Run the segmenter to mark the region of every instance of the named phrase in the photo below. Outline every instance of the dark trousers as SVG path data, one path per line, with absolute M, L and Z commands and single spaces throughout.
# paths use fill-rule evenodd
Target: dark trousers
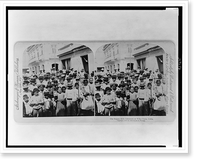
M 66 107 L 66 115 L 69 116 L 76 116 L 77 109 L 76 102 L 71 100 L 67 100 Z
M 153 110 L 152 112 L 152 116 L 166 116 L 166 112 L 163 110 L 158 110 L 160 111 L 157 110 Z
M 81 110 L 80 115 L 81 116 L 94 116 L 94 111 L 90 110 Z
M 148 102 L 143 100 L 139 100 L 139 116 L 147 116 L 148 114 Z

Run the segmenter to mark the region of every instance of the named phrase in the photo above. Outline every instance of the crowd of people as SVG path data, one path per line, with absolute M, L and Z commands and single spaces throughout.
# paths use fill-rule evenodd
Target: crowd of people
M 111 73 L 107 71 L 87 73 L 83 69 L 79 72 L 73 69 L 50 72 L 41 71 L 39 74 L 24 75 L 23 88 L 23 117 L 39 117 L 62 116 L 166 116 L 166 101 L 167 103 L 165 77 L 157 70 L 154 72 L 147 69 L 139 69 L 126 72 L 115 71 L 115 73 Z
M 95 95 L 95 105 L 96 115 L 103 116 L 101 115 L 112 116 L 166 116 L 167 91 L 166 86 L 164 74 L 160 73 L 158 69 L 154 72 L 147 68 L 143 69 L 138 68 L 137 70 L 127 70 L 127 72 L 121 72 L 115 69 L 115 73 L 110 73 L 109 71 L 105 72 L 102 69 L 102 73 L 96 74 L 95 79 L 95 88 L 96 86 Z

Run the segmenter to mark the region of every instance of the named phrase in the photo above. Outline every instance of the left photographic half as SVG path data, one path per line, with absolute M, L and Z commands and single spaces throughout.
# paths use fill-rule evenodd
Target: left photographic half
M 91 49 L 85 45 L 80 43 L 72 42 L 38 42 L 32 43 L 20 42 L 15 45 L 15 52 L 18 53 L 20 49 L 23 54 L 21 58 L 22 88 L 22 108 L 23 110 L 21 114 L 24 118 L 43 117 L 59 117 L 90 116 L 94 116 L 94 55 Z

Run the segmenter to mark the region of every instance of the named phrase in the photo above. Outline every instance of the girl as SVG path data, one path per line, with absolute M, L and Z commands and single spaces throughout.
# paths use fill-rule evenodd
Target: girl
M 30 105 L 33 109 L 33 117 L 41 117 L 43 112 L 42 106 L 44 105 L 44 101 L 42 96 L 40 95 L 39 94 L 39 90 L 38 88 L 34 88 L 33 92 L 33 96 L 32 96 L 30 101 Z
M 101 95 L 98 93 L 96 93 L 95 96 L 95 116 L 103 116 L 104 112 L 104 105 L 103 107 L 102 102 Z
M 105 94 L 102 101 L 102 105 L 106 106 L 105 107 L 105 114 L 106 116 L 110 116 L 112 115 L 113 117 L 114 113 L 114 105 L 116 102 L 114 95 L 111 95 L 111 89 L 110 87 L 106 87 L 105 92 Z
M 57 94 L 55 94 L 56 98 L 55 101 L 57 102 L 56 107 L 56 116 L 64 116 L 65 114 L 65 107 L 63 103 L 63 102 L 65 98 L 65 93 L 62 92 L 61 87 L 58 87 L 57 92 Z
M 128 107 L 128 111 L 127 115 L 132 116 L 136 116 L 137 114 L 137 105 L 136 105 L 138 97 L 138 93 L 134 90 L 134 87 L 131 87 L 130 90 L 128 97 L 127 95 Z
M 166 103 L 164 97 L 165 96 L 163 88 L 161 85 L 161 81 L 158 79 L 157 81 L 156 79 L 156 83 L 155 90 L 154 88 L 156 98 L 155 101 L 154 106 L 153 115 L 158 116 L 166 116 Z
M 94 100 L 92 97 L 94 96 L 92 96 L 92 92 L 88 84 L 88 80 L 86 79 L 84 79 L 83 84 L 81 91 L 83 96 L 83 98 L 82 96 L 83 100 L 81 104 L 82 114 L 88 116 L 93 116 L 94 114 L 94 103 L 93 99 Z

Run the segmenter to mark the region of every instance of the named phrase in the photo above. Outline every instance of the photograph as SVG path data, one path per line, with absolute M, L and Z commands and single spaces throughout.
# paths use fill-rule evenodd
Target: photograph
M 90 48 L 84 45 L 74 43 L 60 42 L 44 42 L 32 44 L 24 50 L 23 59 L 23 117 L 37 117 L 78 116 L 94 116 L 94 55 Z
M 151 43 L 145 42 L 138 42 L 117 42 L 106 44 L 98 49 L 95 55 L 95 64 L 96 68 L 95 73 L 95 114 L 98 116 L 166 116 L 166 108 L 168 99 L 167 95 L 166 72 L 164 66 L 166 57 L 166 53 L 163 48 L 157 45 Z

